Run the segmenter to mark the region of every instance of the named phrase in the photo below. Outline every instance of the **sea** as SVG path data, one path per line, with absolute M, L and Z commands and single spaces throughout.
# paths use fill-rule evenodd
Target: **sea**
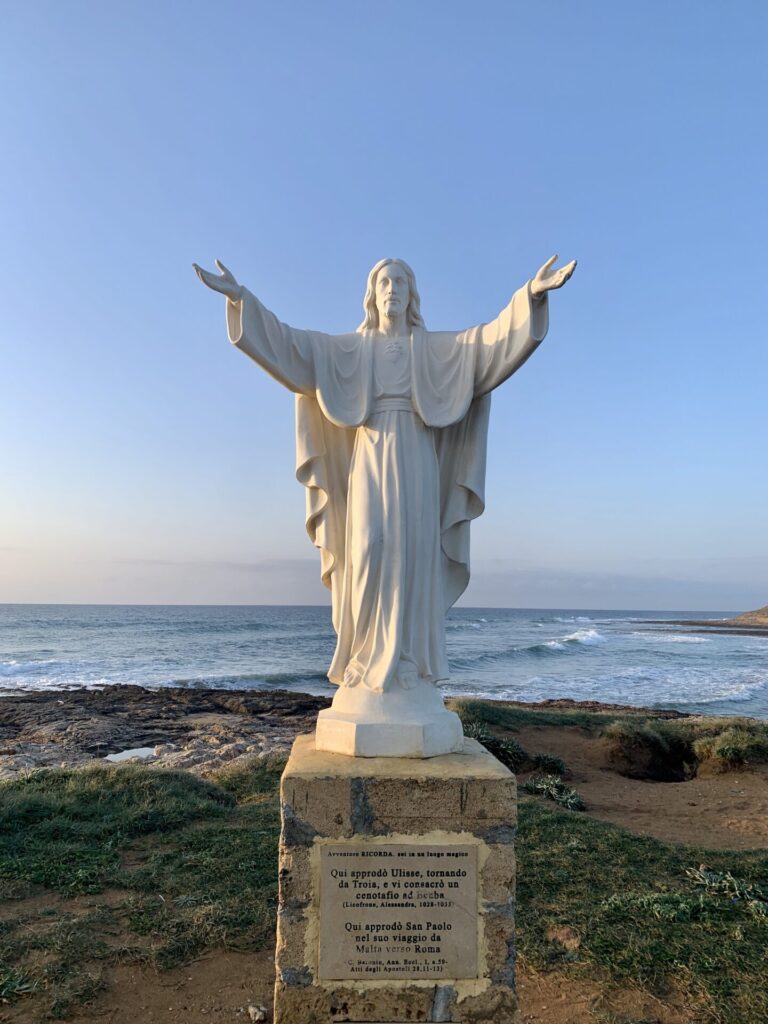
M 445 694 L 533 702 L 551 698 L 589 700 L 712 715 L 744 715 L 768 719 L 768 637 L 693 632 L 672 622 L 678 619 L 724 619 L 733 612 L 683 612 L 473 608 L 453 608 L 446 619 L 450 679 L 441 685 Z M 325 677 L 335 644 L 328 606 L 198 606 L 0 605 L 0 697 L 33 690 L 56 691 L 133 684 L 153 689 L 175 687 L 259 690 L 278 688 L 331 696 L 335 689 Z

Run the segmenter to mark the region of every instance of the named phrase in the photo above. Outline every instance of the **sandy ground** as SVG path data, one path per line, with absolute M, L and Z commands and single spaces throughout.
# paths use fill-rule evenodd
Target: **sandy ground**
M 650 835 L 662 840 L 703 846 L 710 849 L 760 849 L 768 847 L 768 767 L 762 766 L 749 771 L 701 774 L 689 781 L 673 783 L 629 779 L 608 768 L 602 743 L 579 729 L 529 728 L 514 734 L 525 749 L 539 753 L 556 754 L 564 759 L 571 772 L 568 782 L 581 793 L 587 804 L 587 813 L 596 818 L 612 822 L 640 835 Z
M 121 967 L 112 972 L 111 989 L 83 1012 L 67 1019 L 66 1024 L 246 1024 L 258 1018 L 258 1009 L 266 1009 L 270 1020 L 274 971 L 271 951 L 255 954 L 216 952 L 181 968 L 159 974 L 134 967 Z M 689 1024 L 690 1013 L 682 998 L 674 995 L 664 1003 L 634 988 L 607 991 L 596 982 L 566 980 L 560 975 L 534 973 L 523 968 L 518 971 L 522 1024 L 596 1024 L 607 1019 L 647 1024 Z M 4 1024 L 29 1024 L 33 1019 L 22 1005 L 0 1017 Z
M 230 1024 L 251 1022 L 249 1007 L 270 1009 L 274 976 L 271 952 L 254 954 L 217 953 L 177 970 L 158 975 L 132 968 L 121 968 L 114 973 L 114 992 L 95 1003 L 85 1014 L 70 1018 L 67 1024 L 172 1024 Z M 521 970 L 518 977 L 523 1024 L 595 1024 L 601 1015 L 612 1013 L 619 1018 L 661 1024 L 687 1024 L 690 1017 L 682 1001 L 673 997 L 669 1002 L 662 1002 L 634 989 L 606 993 L 594 982 L 564 982 L 560 976 L 537 974 Z M 23 1015 L 6 1018 L 16 1024 L 28 1021 Z

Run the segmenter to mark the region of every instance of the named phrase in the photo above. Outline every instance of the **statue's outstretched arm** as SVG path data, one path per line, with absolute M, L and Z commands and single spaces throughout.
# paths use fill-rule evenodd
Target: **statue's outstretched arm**
M 563 286 L 575 270 L 575 260 L 558 269 L 552 269 L 558 256 L 553 256 L 542 266 L 528 283 L 516 292 L 508 306 L 492 321 L 474 330 L 471 334 L 477 345 L 475 363 L 475 392 L 477 396 L 488 393 L 514 373 L 532 354 L 546 335 L 548 328 L 548 292 Z
M 205 285 L 227 297 L 227 324 L 230 341 L 290 390 L 300 393 L 313 393 L 316 385 L 313 336 L 312 332 L 297 330 L 282 322 L 245 288 L 238 283 L 234 276 L 220 261 L 215 260 L 220 273 L 214 274 L 193 263 L 196 274 Z

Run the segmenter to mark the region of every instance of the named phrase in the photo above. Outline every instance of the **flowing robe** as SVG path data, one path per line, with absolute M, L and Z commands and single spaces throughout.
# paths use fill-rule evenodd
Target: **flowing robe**
M 246 289 L 240 302 L 226 302 L 229 340 L 296 395 L 297 477 L 306 489 L 306 525 L 310 537 L 321 553 L 321 580 L 331 590 L 333 623 L 338 639 L 328 678 L 337 685 L 363 685 L 378 692 L 448 678 L 443 616 L 463 592 L 469 582 L 469 524 L 483 512 L 487 435 L 491 392 L 525 362 L 545 336 L 548 325 L 548 299 L 531 297 L 530 283 L 519 290 L 495 321 L 457 332 L 431 332 L 416 327 L 408 338 L 392 339 L 369 332 L 335 335 L 292 328 L 280 321 Z

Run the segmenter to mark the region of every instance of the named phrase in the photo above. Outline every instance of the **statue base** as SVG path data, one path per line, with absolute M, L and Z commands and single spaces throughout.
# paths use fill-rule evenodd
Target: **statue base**
M 359 757 L 391 757 L 428 758 L 462 751 L 464 739 L 461 722 L 457 714 L 446 709 L 440 692 L 434 684 L 419 681 L 414 687 L 406 689 L 400 686 L 381 692 L 372 691 L 362 686 L 339 688 L 330 708 L 320 712 L 317 719 L 316 742 L 317 750 Z
M 463 1024 L 521 1024 L 515 990 L 514 912 L 516 791 L 514 775 L 475 741 L 466 738 L 462 752 L 420 761 L 390 758 L 356 759 L 319 751 L 311 734 L 297 737 L 281 781 L 281 823 L 274 1024 L 388 1024 L 423 1021 Z

